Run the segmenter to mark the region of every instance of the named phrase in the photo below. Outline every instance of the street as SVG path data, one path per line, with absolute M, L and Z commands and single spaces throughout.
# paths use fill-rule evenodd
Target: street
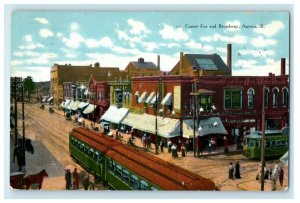
M 80 171 L 84 171 L 81 167 L 73 161 L 69 154 L 68 145 L 68 134 L 74 126 L 73 121 L 67 121 L 63 115 L 63 112 L 56 109 L 54 113 L 49 113 L 47 104 L 44 110 L 39 108 L 39 104 L 25 104 L 25 111 L 26 137 L 31 139 L 35 150 L 35 154 L 26 153 L 26 174 L 34 174 L 39 172 L 45 168 L 49 176 L 45 178 L 42 189 L 49 190 L 54 190 L 65 189 L 65 181 L 64 176 L 65 172 L 65 168 L 69 168 L 73 171 L 75 167 Z M 223 191 L 260 191 L 260 183 L 256 178 L 258 171 L 259 162 L 254 160 L 249 160 L 240 153 L 227 155 L 219 154 L 209 155 L 205 155 L 200 158 L 195 158 L 192 152 L 188 152 L 186 157 L 181 157 L 180 152 L 178 158 L 173 160 L 165 147 L 164 153 L 155 154 L 154 144 L 148 153 L 196 173 L 215 182 L 218 188 Z M 228 179 L 228 163 L 231 162 L 235 163 L 239 161 L 241 168 L 241 179 Z M 267 168 L 273 168 L 274 164 L 277 163 L 284 168 L 284 183 L 282 188 L 277 180 L 277 191 L 284 190 L 288 185 L 288 167 L 284 165 L 277 160 L 267 161 Z M 136 138 L 133 143 L 138 148 L 143 150 L 141 140 Z M 265 180 L 265 191 L 271 191 L 271 180 Z M 122 140 L 125 144 L 131 135 L 123 134 Z M 19 134 L 22 132 L 21 127 L 21 118 L 18 121 Z M 97 189 L 105 189 L 99 183 Z M 86 124 L 90 126 L 90 121 L 86 120 Z M 21 105 L 19 105 L 18 111 L 21 112 Z

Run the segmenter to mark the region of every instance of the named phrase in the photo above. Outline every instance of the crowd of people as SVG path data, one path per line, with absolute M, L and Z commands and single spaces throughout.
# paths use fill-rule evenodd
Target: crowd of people
M 94 190 L 95 188 L 95 180 L 93 175 L 91 174 L 87 174 L 83 172 L 82 172 L 79 174 L 76 167 L 72 173 L 70 169 L 66 169 L 65 172 L 66 190 L 72 190 L 70 189 L 76 190 L 80 189 L 80 182 L 83 186 L 84 190 Z

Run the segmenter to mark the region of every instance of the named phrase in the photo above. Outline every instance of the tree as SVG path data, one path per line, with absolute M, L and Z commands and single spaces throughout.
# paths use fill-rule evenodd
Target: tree
M 30 101 L 30 96 L 32 93 L 34 89 L 35 91 L 35 83 L 33 81 L 31 76 L 26 76 L 28 77 L 24 79 L 24 94 L 28 96 L 28 100 Z

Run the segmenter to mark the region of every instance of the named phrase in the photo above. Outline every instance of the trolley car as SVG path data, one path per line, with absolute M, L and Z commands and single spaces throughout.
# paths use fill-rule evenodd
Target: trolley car
M 288 128 L 284 128 L 283 130 L 266 130 L 265 133 L 265 157 L 268 159 L 277 158 L 281 156 L 287 152 L 288 150 Z M 258 131 L 256 131 L 248 135 L 247 134 L 244 138 L 244 144 L 243 151 L 245 156 L 252 159 L 260 159 L 261 155 L 261 140 L 262 132 Z
M 80 127 L 73 129 L 69 135 L 69 146 L 71 156 L 83 166 L 87 170 L 93 174 L 111 189 L 118 190 L 218 190 L 212 181 L 172 164 L 144 152 L 131 147 L 100 133 L 96 132 Z

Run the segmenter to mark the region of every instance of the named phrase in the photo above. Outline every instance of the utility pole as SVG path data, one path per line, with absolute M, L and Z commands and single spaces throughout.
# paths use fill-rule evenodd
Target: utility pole
M 17 77 L 14 77 L 14 82 L 13 80 L 14 86 L 14 102 L 15 100 L 14 107 L 15 105 L 14 110 L 14 114 L 15 118 L 14 116 L 15 126 L 15 148 L 18 144 L 18 137 L 17 122 Z
M 265 93 L 265 87 L 263 84 L 263 95 L 262 116 L 262 127 L 261 132 L 262 130 L 261 143 L 261 191 L 264 191 L 264 175 L 265 159 L 265 106 L 264 102 Z
M 22 144 L 22 165 L 24 166 L 26 165 L 25 152 L 25 123 L 24 108 L 24 85 L 23 83 L 21 88 L 22 102 L 22 127 L 23 131 Z
M 158 143 L 157 145 L 158 137 L 158 124 L 157 120 L 158 112 L 158 102 L 157 87 L 156 89 L 156 93 L 155 91 L 156 97 L 156 99 L 155 103 L 156 107 L 156 112 L 155 127 L 155 154 L 158 154 Z

